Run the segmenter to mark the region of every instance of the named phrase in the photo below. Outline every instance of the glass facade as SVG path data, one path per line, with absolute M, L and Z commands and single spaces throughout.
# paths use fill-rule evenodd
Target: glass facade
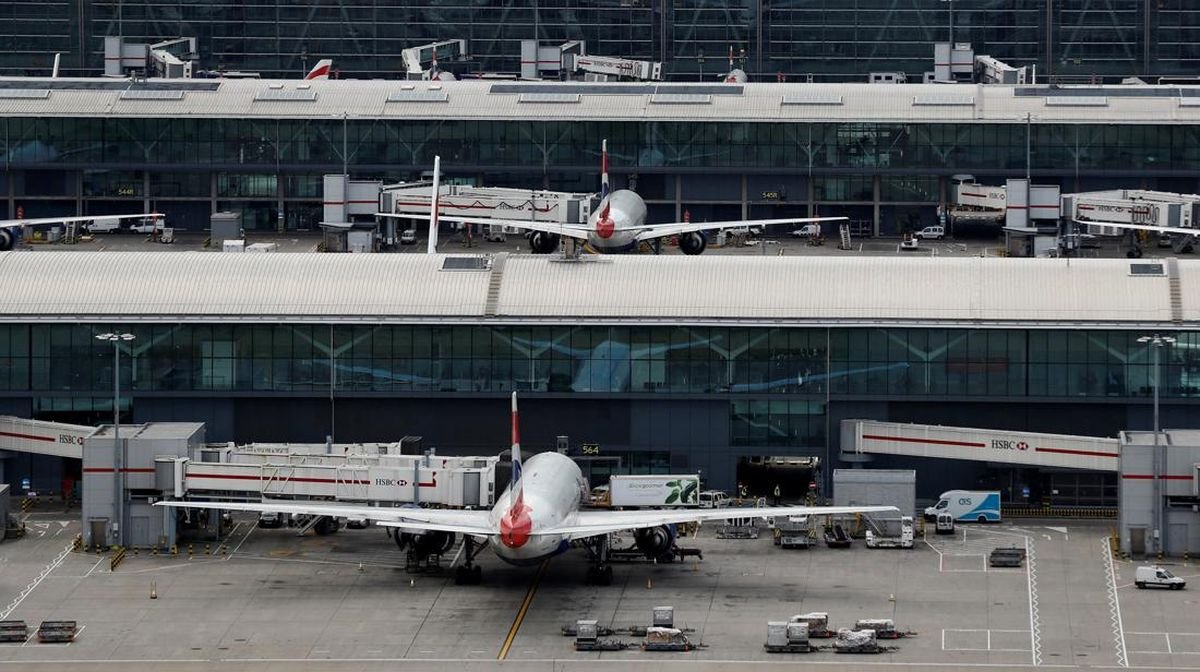
M 103 167 L 112 170 L 152 167 L 218 169 L 217 196 L 275 196 L 275 171 L 341 170 L 344 137 L 350 165 L 361 171 L 405 173 L 430 167 L 436 153 L 454 170 L 504 170 L 547 171 L 594 174 L 597 162 L 590 161 L 605 138 L 614 149 L 613 166 L 622 170 L 655 172 L 676 168 L 713 168 L 790 173 L 817 171 L 848 169 L 903 173 L 907 179 L 884 184 L 888 197 L 930 201 L 930 185 L 908 177 L 914 170 L 927 174 L 1024 170 L 1029 133 L 1032 169 L 1069 173 L 1136 169 L 1163 173 L 1200 172 L 1200 127 L 1192 125 L 961 123 L 624 122 L 406 120 L 286 120 L 175 119 L 166 125 L 162 119 L 11 118 L 0 120 L 0 148 L 8 168 Z M 105 195 L 133 195 L 143 188 L 140 173 L 88 173 L 87 190 Z M 202 179 L 155 175 L 150 183 L 165 195 L 209 195 L 209 185 Z M 869 180 L 830 182 L 830 200 L 854 200 L 873 189 Z M 52 184 L 29 174 L 17 194 L 77 193 L 73 183 Z M 287 191 L 309 196 L 320 186 L 312 172 L 286 181 Z
M 452 180 L 568 191 L 594 190 L 600 140 L 609 139 L 618 185 L 638 189 L 650 204 L 652 218 L 675 220 L 687 209 L 694 218 L 741 218 L 743 202 L 752 217 L 804 216 L 831 208 L 856 220 L 878 223 L 877 233 L 888 234 L 936 223 L 936 206 L 949 192 L 951 175 L 967 172 L 984 180 L 1024 175 L 1027 157 L 1036 180 L 1072 191 L 1128 186 L 1131 171 L 1145 188 L 1191 193 L 1200 189 L 1200 126 L 1183 124 L 940 123 L 646 122 L 521 120 L 283 119 L 45 118 L 0 118 L 0 155 L 7 170 L 0 179 L 0 200 L 10 194 L 9 215 L 22 207 L 28 216 L 109 214 L 150 207 L 166 214 L 178 229 L 207 227 L 209 213 L 222 209 L 243 211 L 245 229 L 275 229 L 281 217 L 287 229 L 313 228 L 321 217 L 322 174 L 341 171 L 344 159 L 354 176 L 392 181 L 420 179 L 440 154 Z M 83 210 L 77 213 L 75 197 L 82 196 Z
M 824 414 L 819 401 L 834 398 L 1130 398 L 1151 395 L 1153 361 L 1146 345 L 1137 343 L 1137 331 L 868 328 L 615 327 L 611 326 L 502 327 L 482 326 L 189 325 L 122 326 L 139 338 L 123 348 L 122 387 L 142 392 L 232 392 L 328 394 L 329 390 L 354 394 L 499 393 L 514 391 L 541 393 L 729 396 L 744 435 L 761 431 L 805 437 L 815 432 L 806 418 Z M 52 392 L 89 397 L 102 395 L 112 387 L 112 350 L 93 335 L 115 328 L 110 325 L 0 325 L 0 390 L 38 395 Z M 1166 398 L 1200 397 L 1200 333 L 1182 332 L 1163 358 L 1161 395 Z M 758 406 L 744 401 L 755 396 L 781 399 L 781 405 Z
M 520 40 L 537 38 L 548 44 L 585 39 L 589 53 L 663 61 L 668 79 L 716 78 L 728 70 L 728 51 L 733 46 L 736 63 L 756 80 L 813 76 L 817 80 L 862 80 L 870 71 L 905 72 L 915 78 L 932 69 L 932 43 L 952 39 L 1016 65 L 1036 64 L 1040 73 L 1074 77 L 1148 75 L 1194 75 L 1200 51 L 1196 8 L 1192 0 L 899 0 L 587 0 L 344 0 L 334 3 L 317 0 L 7 0 L 0 4 L 0 74 L 46 74 L 56 52 L 63 52 L 65 73 L 96 75 L 103 71 L 103 37 L 119 35 L 144 44 L 180 36 L 198 37 L 200 68 L 258 72 L 271 77 L 298 77 L 320 58 L 331 58 L 346 77 L 393 77 L 403 72 L 402 49 L 454 38 L 468 39 L 472 62 L 463 66 L 475 71 L 514 72 L 519 70 Z

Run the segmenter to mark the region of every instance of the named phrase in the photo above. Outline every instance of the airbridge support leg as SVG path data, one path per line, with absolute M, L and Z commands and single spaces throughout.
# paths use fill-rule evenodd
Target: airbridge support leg
M 482 568 L 474 563 L 474 557 L 476 552 L 475 543 L 472 536 L 464 533 L 463 538 L 464 563 L 455 569 L 455 581 L 456 585 L 477 585 L 481 583 L 482 577 Z
M 605 534 L 590 538 L 584 541 L 590 555 L 591 563 L 587 571 L 586 580 L 587 585 L 600 585 L 604 586 L 611 585 L 613 576 L 612 567 L 609 563 L 609 535 Z

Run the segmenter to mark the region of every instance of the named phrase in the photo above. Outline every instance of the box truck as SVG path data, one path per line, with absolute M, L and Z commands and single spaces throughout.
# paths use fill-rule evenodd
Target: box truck
M 685 506 L 689 507 L 698 506 L 699 474 L 690 475 L 611 475 L 609 485 L 609 506 L 626 507 Z
M 938 503 L 925 509 L 924 514 L 926 520 L 936 520 L 939 513 L 950 513 L 956 521 L 997 522 L 1001 521 L 1000 493 L 996 491 L 981 491 L 951 490 L 941 494 Z

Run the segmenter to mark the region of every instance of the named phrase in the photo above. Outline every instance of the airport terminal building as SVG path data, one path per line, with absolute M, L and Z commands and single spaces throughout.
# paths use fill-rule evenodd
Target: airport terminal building
M 858 223 L 854 232 L 893 235 L 937 223 L 938 208 L 953 198 L 954 176 L 970 175 L 987 184 L 1030 175 L 1036 184 L 1059 184 L 1065 192 L 1140 187 L 1179 193 L 1200 193 L 1200 88 L 1149 86 L 1074 87 L 977 85 L 763 84 L 549 84 L 475 81 L 441 82 L 366 81 L 156 80 L 142 83 L 116 80 L 0 79 L 0 213 L 14 218 L 162 211 L 173 228 L 207 229 L 211 212 L 241 211 L 246 230 L 315 229 L 322 213 L 322 174 L 348 172 L 353 177 L 394 181 L 422 179 L 440 154 L 447 179 L 480 185 L 590 192 L 597 190 L 601 140 L 609 140 L 614 188 L 630 187 L 647 199 L 650 222 L 842 215 Z
M 1200 30 L 1189 2 L 1137 0 L 983 0 L 947 3 L 941 0 L 857 0 L 851 4 L 811 0 L 708 3 L 697 0 L 570 0 L 554 3 L 520 2 L 467 3 L 450 0 L 341 0 L 335 3 L 287 0 L 181 2 L 177 0 L 96 0 L 66 1 L 8 0 L 0 6 L 0 75 L 40 75 L 48 72 L 55 53 L 64 52 L 63 66 L 70 75 L 96 76 L 103 72 L 103 37 L 118 36 L 147 44 L 174 37 L 197 37 L 201 68 L 259 72 L 268 77 L 299 77 L 319 58 L 331 58 L 347 76 L 395 78 L 403 69 L 401 50 L 446 39 L 468 39 L 473 71 L 516 72 L 519 68 L 521 39 L 537 39 L 549 44 L 584 39 L 590 53 L 664 62 L 667 78 L 715 81 L 728 70 L 728 49 L 736 49 L 737 65 L 757 80 L 772 80 L 782 72 L 794 80 L 865 81 L 868 72 L 899 71 L 917 79 L 929 66 L 932 42 L 972 42 L 978 50 L 1017 65 L 1036 65 L 1040 74 L 1081 78 L 1194 74 L 1200 54 Z
M 1200 266 L 1194 262 L 1048 259 L 720 256 L 606 257 L 573 262 L 546 255 L 230 255 L 209 253 L 6 252 L 0 263 L 0 414 L 91 425 L 111 421 L 113 400 L 113 347 L 94 336 L 119 329 L 137 337 L 121 347 L 121 413 L 125 421 L 204 421 L 208 441 L 391 441 L 414 434 L 443 454 L 497 453 L 507 445 L 508 394 L 522 394 L 523 442 L 531 450 L 555 449 L 562 435 L 573 454 L 587 443 L 592 474 L 700 471 L 712 487 L 733 487 L 739 461 L 758 456 L 817 456 L 829 467 L 841 466 L 839 424 L 850 418 L 1099 436 L 1152 427 L 1154 352 L 1137 338 L 1155 333 L 1174 336 L 1178 342 L 1161 352 L 1162 427 L 1192 427 L 1200 423 L 1200 308 Z M 1052 471 L 1025 477 L 1066 505 L 1110 504 L 1117 492 L 1111 475 Z M 986 483 L 988 463 L 943 463 L 920 472 L 926 493 Z M 11 455 L 4 465 L 12 483 L 29 476 L 35 487 L 55 488 L 63 465 L 52 459 Z M 918 458 L 880 458 L 874 466 L 921 465 Z

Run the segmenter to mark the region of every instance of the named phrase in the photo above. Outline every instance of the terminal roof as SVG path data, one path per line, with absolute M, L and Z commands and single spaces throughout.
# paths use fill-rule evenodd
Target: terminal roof
M 480 270 L 444 270 L 447 255 L 401 254 L 348 255 L 307 253 L 235 254 L 196 252 L 40 252 L 0 252 L 0 321 L 295 322 L 552 324 L 559 323 L 627 324 L 940 325 L 968 327 L 985 325 L 1200 329 L 1200 301 L 1184 299 L 1200 295 L 1200 261 L 1178 262 L 1179 292 L 1173 294 L 1168 275 L 1131 275 L 1131 262 L 1120 259 L 1071 259 L 760 256 L 717 255 L 613 256 L 569 263 L 548 255 L 509 254 L 503 264 L 481 264 Z M 498 293 L 488 297 L 495 272 Z
M 905 122 L 1025 122 L 1027 114 L 1034 123 L 1200 123 L 1200 86 L 1105 86 L 1065 87 L 953 84 L 761 83 L 740 84 L 534 83 L 469 80 L 445 82 L 386 80 L 153 80 L 135 83 L 127 80 L 0 78 L 0 117 L 140 117 L 270 119 L 419 119 L 658 121 L 718 120 L 722 121 Z

